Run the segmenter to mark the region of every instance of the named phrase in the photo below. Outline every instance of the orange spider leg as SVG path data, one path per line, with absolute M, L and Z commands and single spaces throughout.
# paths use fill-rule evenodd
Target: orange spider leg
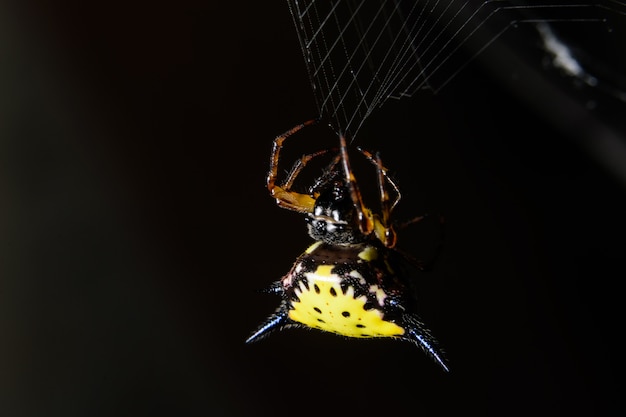
M 374 230 L 378 239 L 387 247 L 395 247 L 397 239 L 396 234 L 390 221 L 391 213 L 399 201 L 401 197 L 398 187 L 394 182 L 387 174 L 387 170 L 383 165 L 379 153 L 373 154 L 360 148 L 357 148 L 366 158 L 376 166 L 382 219 L 374 215 Z M 396 195 L 394 201 L 390 205 L 390 197 L 387 189 L 386 184 L 391 184 Z
M 413 218 L 403 222 L 398 225 L 398 227 L 399 229 L 403 229 L 407 227 L 412 224 L 416 223 L 426 218 L 426 215 L 420 215 L 422 216 L 417 216 Z
M 356 179 L 351 169 L 349 162 L 345 136 L 340 133 L 340 150 L 345 178 L 346 184 L 348 187 L 353 204 L 357 213 L 357 218 L 360 230 L 363 234 L 368 235 L 374 230 L 374 223 L 371 212 L 365 207 L 357 185 Z
M 295 211 L 303 213 L 307 213 L 312 212 L 316 200 L 311 195 L 295 192 L 290 189 L 295 179 L 305 165 L 313 158 L 326 152 L 326 150 L 321 151 L 301 157 L 293 166 L 285 182 L 280 186 L 276 184 L 278 173 L 278 167 L 281 150 L 285 139 L 307 126 L 314 124 L 318 121 L 314 119 L 298 125 L 279 136 L 274 139 L 272 152 L 270 162 L 270 169 L 267 176 L 266 184 L 271 196 L 275 198 L 278 206 Z
M 396 244 L 396 234 L 390 222 L 390 216 L 391 210 L 389 202 L 389 194 L 387 191 L 385 177 L 383 173 L 382 164 L 379 153 L 376 153 L 376 161 L 379 190 L 381 203 L 382 223 L 377 231 L 377 236 L 383 243 L 386 247 L 394 247 Z

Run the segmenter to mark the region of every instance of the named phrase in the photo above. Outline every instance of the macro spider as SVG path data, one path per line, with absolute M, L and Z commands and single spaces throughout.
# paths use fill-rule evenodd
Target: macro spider
M 282 184 L 277 184 L 279 158 L 284 141 L 306 126 L 314 124 L 317 120 L 311 120 L 295 127 L 274 139 L 266 188 L 280 207 L 306 214 L 308 233 L 315 241 L 295 262 L 290 271 L 269 288 L 268 292 L 281 296 L 281 303 L 275 312 L 247 339 L 246 343 L 254 342 L 277 330 L 292 327 L 308 327 L 355 338 L 390 338 L 408 341 L 420 347 L 447 372 L 448 366 L 437 342 L 415 312 L 415 299 L 406 267 L 407 256 L 396 248 L 396 232 L 390 216 L 400 199 L 399 189 L 388 175 L 379 155 L 356 148 L 376 169 L 381 211 L 378 215 L 365 206 L 348 158 L 348 150 L 345 137 L 339 134 L 339 149 L 327 149 L 305 155 L 298 159 Z M 292 190 L 294 181 L 310 160 L 332 151 L 337 153 L 306 194 Z M 393 189 L 394 199 L 390 198 L 389 187 Z M 420 216 L 405 224 L 420 220 Z

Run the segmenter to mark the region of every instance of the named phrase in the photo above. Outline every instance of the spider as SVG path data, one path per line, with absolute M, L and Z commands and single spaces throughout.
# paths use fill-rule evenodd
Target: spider
M 251 335 L 245 343 L 257 341 L 275 331 L 295 327 L 313 328 L 352 338 L 392 338 L 410 342 L 418 346 L 447 372 L 448 366 L 437 341 L 415 312 L 415 300 L 406 266 L 406 259 L 421 267 L 413 258 L 396 248 L 396 226 L 390 217 L 400 198 L 399 189 L 383 165 L 379 154 L 356 148 L 376 169 L 381 211 L 376 213 L 365 205 L 349 160 L 345 135 L 339 134 L 339 148 L 322 150 L 304 155 L 296 161 L 283 183 L 277 184 L 279 160 L 284 141 L 305 127 L 314 124 L 318 120 L 310 120 L 295 127 L 274 139 L 266 183 L 268 190 L 279 207 L 305 214 L 308 232 L 315 242 L 299 256 L 288 273 L 271 285 L 267 292 L 281 296 L 280 306 Z M 299 193 L 292 189 L 293 183 L 309 161 L 331 151 L 336 153 L 322 175 L 315 180 L 308 193 Z M 421 220 L 422 216 L 405 223 L 404 225 Z

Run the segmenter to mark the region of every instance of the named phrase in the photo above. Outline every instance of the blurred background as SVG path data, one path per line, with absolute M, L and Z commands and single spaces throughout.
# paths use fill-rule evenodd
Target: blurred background
M 419 275 L 421 314 L 447 351 L 452 371 L 447 375 L 413 345 L 385 340 L 349 340 L 313 331 L 287 330 L 250 346 L 243 341 L 278 305 L 278 298 L 258 291 L 281 277 L 310 242 L 301 215 L 277 208 L 264 187 L 273 137 L 317 114 L 291 17 L 285 2 L 109 2 L 101 4 L 67 1 L 2 1 L 0 13 L 0 415 L 9 417 L 271 415 L 431 413 L 447 416 L 469 413 L 491 416 L 615 415 L 624 410 L 618 333 L 622 328 L 620 281 L 625 277 L 626 187 L 621 175 L 624 104 L 592 89 L 583 100 L 575 87 L 543 77 L 540 67 L 526 68 L 505 46 L 495 45 L 436 95 L 422 93 L 408 100 L 387 102 L 360 133 L 361 146 L 379 150 L 401 184 L 403 214 L 440 213 L 447 219 L 443 250 L 432 271 Z M 400 237 L 400 245 L 415 255 L 428 245 L 418 227 Z M 613 144 L 599 153 L 590 138 Z

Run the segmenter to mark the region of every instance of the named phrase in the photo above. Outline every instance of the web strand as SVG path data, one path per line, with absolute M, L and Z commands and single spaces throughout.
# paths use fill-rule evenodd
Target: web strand
M 536 27 L 539 34 L 541 25 L 563 22 L 592 25 L 599 30 L 607 30 L 612 18 L 626 16 L 626 2 L 619 0 L 608 0 L 596 2 L 552 1 L 548 4 L 539 1 L 471 0 L 337 0 L 333 1 L 299 0 L 288 0 L 289 6 L 307 68 L 319 115 L 353 140 L 368 117 L 388 100 L 411 97 L 424 89 L 436 94 L 483 51 L 507 33 L 523 26 Z M 616 96 L 620 96 L 621 90 L 614 89 Z

